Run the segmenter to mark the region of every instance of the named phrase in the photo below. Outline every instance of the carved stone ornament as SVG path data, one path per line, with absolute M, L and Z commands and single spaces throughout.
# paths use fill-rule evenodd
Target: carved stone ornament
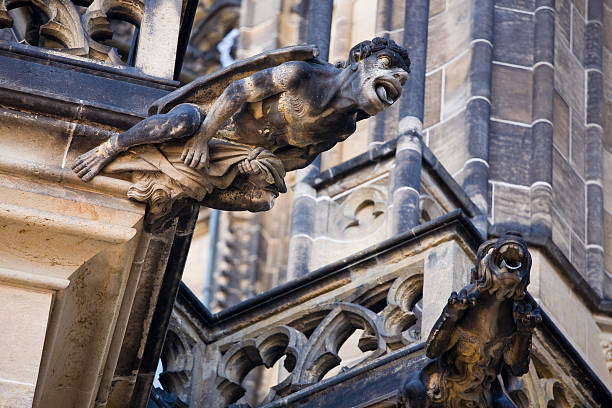
M 477 254 L 477 265 L 473 271 L 472 282 L 457 293 L 453 292 L 431 332 L 426 345 L 426 356 L 433 360 L 424 368 L 409 377 L 404 386 L 405 405 L 410 408 L 441 407 L 455 408 L 512 407 L 516 406 L 502 390 L 498 377 L 504 367 L 508 368 L 513 376 L 519 376 L 528 373 L 533 330 L 542 319 L 538 308 L 534 309 L 524 299 L 530 275 L 531 258 L 525 242 L 520 236 L 509 233 L 496 240 L 490 240 L 481 245 Z
M 121 65 L 123 62 L 117 51 L 119 44 L 115 41 L 111 41 L 115 33 L 111 27 L 111 19 L 128 23 L 139 28 L 144 8 L 144 0 L 0 0 L 0 29 L 13 26 L 14 22 L 9 10 L 20 8 L 28 11 L 23 14 L 26 31 L 23 41 L 30 45 L 53 49 L 63 53 L 105 61 L 109 63 Z
M 158 225 L 170 217 L 184 199 L 193 199 L 207 206 L 220 209 L 260 211 L 270 209 L 279 193 L 287 191 L 283 179 L 286 172 L 307 166 L 320 154 L 352 134 L 358 121 L 377 114 L 397 100 L 408 77 L 410 62 L 406 50 L 391 40 L 376 38 L 353 47 L 345 64 L 333 65 L 316 58 L 318 52 L 315 46 L 295 46 L 269 52 L 241 61 L 211 75 L 202 77 L 154 102 L 149 111 L 150 116 L 125 132 L 114 136 L 78 158 L 71 168 L 86 182 L 101 172 L 131 172 L 134 183 L 128 194 L 133 199 L 148 203 L 150 210 L 149 224 Z

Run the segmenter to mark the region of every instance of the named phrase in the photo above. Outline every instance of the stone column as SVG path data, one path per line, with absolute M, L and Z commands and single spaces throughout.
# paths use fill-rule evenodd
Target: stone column
M 469 157 L 463 165 L 464 173 L 463 188 L 482 214 L 472 220 L 484 239 L 487 235 L 487 220 L 489 165 L 488 160 L 489 125 L 491 106 L 491 76 L 493 29 L 493 13 L 494 5 L 492 0 L 475 0 L 473 8 L 471 45 L 472 53 L 469 70 L 470 97 L 466 107 L 466 119 Z
M 316 192 L 306 181 L 319 173 L 321 160 L 320 154 L 307 168 L 296 170 L 296 183 L 294 188 L 295 192 L 292 211 L 291 230 L 291 236 L 289 245 L 288 274 L 289 279 L 301 276 L 309 272 L 308 266 L 312 249 L 314 211 L 316 203 Z M 315 44 L 319 47 L 320 53 L 319 58 L 327 60 L 329 56 L 329 46 L 333 8 L 333 0 L 319 0 L 309 2 L 306 42 L 310 44 Z
M 146 74 L 169 79 L 173 79 L 181 19 L 182 5 L 182 0 L 145 0 L 145 6 L 139 33 L 138 43 L 135 66 L 140 69 Z
M 585 30 L 585 45 L 584 62 L 586 74 L 586 138 L 585 161 L 586 201 L 587 205 L 586 232 L 587 279 L 594 289 L 602 296 L 603 290 L 604 268 L 603 227 L 603 188 L 602 184 L 603 174 L 602 166 L 603 156 L 603 120 L 602 109 L 603 105 L 602 40 L 602 28 L 603 4 L 602 0 L 590 0 L 588 4 L 587 19 Z
M 403 42 L 409 53 L 411 60 L 411 74 L 404 87 L 406 91 L 401 95 L 399 113 L 399 136 L 395 156 L 395 160 L 390 173 L 389 182 L 389 194 L 392 234 L 398 234 L 404 232 L 417 225 L 419 221 L 419 201 L 422 149 L 422 133 L 424 110 L 424 100 L 429 8 L 429 0 L 407 0 L 405 8 L 404 31 Z
M 554 0 L 536 0 L 535 21 L 533 83 L 533 94 L 532 129 L 534 148 L 533 157 L 537 159 L 532 162 L 531 173 L 530 201 L 531 213 L 531 233 L 540 236 L 551 237 L 552 231 L 551 207 L 552 203 L 552 163 L 553 141 L 553 106 L 554 84 L 554 45 L 555 15 Z
M 401 44 L 404 27 L 405 1 L 401 0 L 379 0 L 377 3 L 376 18 L 376 36 L 391 39 Z M 368 148 L 371 149 L 386 141 L 397 137 L 398 128 L 399 102 L 381 112 L 369 120 Z M 409 92 L 408 88 L 404 88 L 406 92 L 402 94 L 402 99 Z

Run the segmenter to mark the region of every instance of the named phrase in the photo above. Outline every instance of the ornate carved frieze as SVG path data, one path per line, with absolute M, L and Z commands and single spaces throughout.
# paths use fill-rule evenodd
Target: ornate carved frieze
M 433 361 L 407 379 L 404 394 L 409 408 L 442 407 L 458 408 L 465 407 L 508 407 L 513 406 L 498 380 L 502 367 L 507 367 L 514 377 L 528 373 L 533 331 L 537 323 L 541 321 L 540 312 L 524 300 L 530 274 L 531 258 L 524 240 L 517 235 L 508 234 L 498 239 L 488 241 L 480 246 L 471 283 L 458 292 L 453 292 L 427 339 L 426 354 Z

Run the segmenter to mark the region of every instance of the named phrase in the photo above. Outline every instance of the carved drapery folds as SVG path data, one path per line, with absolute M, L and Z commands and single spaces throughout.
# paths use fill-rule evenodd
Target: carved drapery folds
M 17 15 L 25 31 L 16 36 L 24 43 L 78 56 L 100 60 L 115 64 L 125 63 L 120 55 L 125 59 L 129 50 L 132 31 L 129 27 L 125 34 L 126 28 L 121 29 L 121 22 L 138 27 L 144 10 L 144 0 L 0 0 L 0 28 L 13 27 L 15 22 L 13 16 Z M 8 13 L 14 9 L 15 13 Z M 120 53 L 116 51 L 120 47 Z

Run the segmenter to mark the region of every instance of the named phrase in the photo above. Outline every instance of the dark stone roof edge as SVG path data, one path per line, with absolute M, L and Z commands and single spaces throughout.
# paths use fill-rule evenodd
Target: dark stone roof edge
M 347 176 L 371 164 L 384 160 L 395 154 L 397 139 L 393 139 L 377 146 L 363 153 L 322 172 L 305 179 L 304 181 L 316 189 L 321 189 L 331 184 L 339 179 Z M 446 192 L 458 205 L 469 218 L 481 215 L 482 214 L 463 189 L 448 172 L 427 146 L 422 144 L 422 165 L 431 172 L 434 177 L 438 179 L 442 187 Z
M 36 62 L 47 65 L 53 65 L 105 77 L 127 82 L 130 82 L 171 91 L 180 86 L 180 82 L 166 79 L 145 74 L 136 68 L 129 66 L 114 66 L 94 60 L 84 60 L 61 55 L 36 47 L 24 44 L 20 44 L 11 42 L 0 41 L 0 50 L 11 54 L 14 56 L 19 56 L 32 62 Z

